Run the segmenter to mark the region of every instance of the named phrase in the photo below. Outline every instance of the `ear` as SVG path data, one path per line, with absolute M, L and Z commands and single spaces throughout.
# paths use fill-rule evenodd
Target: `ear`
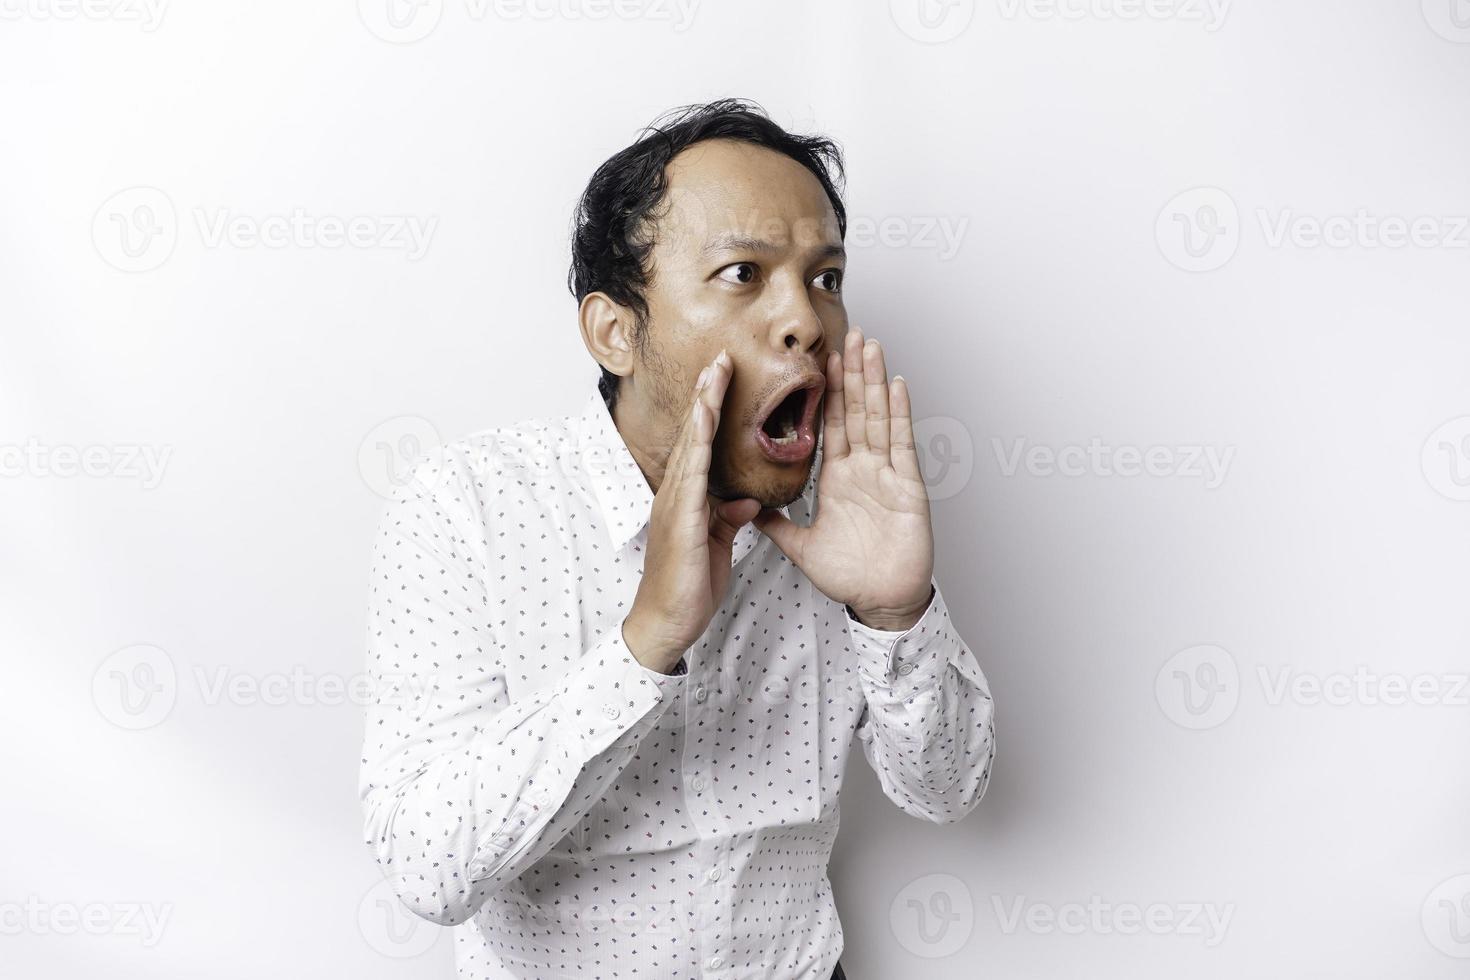
M 635 363 L 634 352 L 634 317 L 632 311 L 616 302 L 602 292 L 593 292 L 584 297 L 579 306 L 579 324 L 584 343 L 592 357 L 603 367 L 620 378 L 633 375 Z

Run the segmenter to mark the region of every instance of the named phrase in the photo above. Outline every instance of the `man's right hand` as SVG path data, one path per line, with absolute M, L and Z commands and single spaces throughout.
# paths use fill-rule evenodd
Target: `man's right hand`
M 633 656 L 645 667 L 666 674 L 672 672 L 687 649 L 702 635 L 723 600 L 729 584 L 732 542 L 738 530 L 760 511 L 760 503 L 751 497 L 725 502 L 707 495 L 712 446 L 734 365 L 724 350 L 701 374 L 652 503 L 644 571 L 635 599 L 622 627 L 624 640 Z

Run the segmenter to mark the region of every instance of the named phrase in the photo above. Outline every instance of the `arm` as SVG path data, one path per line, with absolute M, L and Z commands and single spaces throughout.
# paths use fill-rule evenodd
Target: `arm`
M 929 604 L 915 624 L 905 630 L 878 630 L 864 624 L 847 609 L 847 624 L 852 648 L 858 660 L 858 675 L 867 703 L 857 730 L 865 756 L 877 775 L 885 794 L 907 813 L 939 823 L 954 822 L 972 811 L 987 788 L 994 752 L 993 702 L 977 660 L 954 629 L 938 586 L 931 580 L 933 590 Z
M 475 487 L 472 475 L 443 472 L 425 462 L 384 511 L 373 553 L 368 642 L 371 700 L 368 704 L 360 782 L 366 837 L 384 874 L 408 909 L 432 921 L 448 926 L 469 919 L 489 895 L 535 863 L 585 815 L 627 765 L 668 704 L 662 687 L 669 677 L 641 665 L 629 652 L 619 623 L 598 637 L 555 685 L 514 701 L 508 700 L 505 668 L 492 623 L 494 609 L 478 525 L 454 520 Z
M 482 476 L 465 468 L 451 476 L 431 458 L 385 510 L 374 552 L 369 644 L 373 697 L 368 713 L 360 784 L 368 842 L 400 899 L 419 915 L 448 926 L 470 918 L 489 895 L 536 863 L 585 816 L 627 766 L 668 705 L 683 654 L 704 631 L 728 589 L 732 539 L 759 506 L 753 499 L 711 505 L 706 485 L 713 438 L 733 364 L 723 351 L 697 385 L 651 509 L 649 542 L 637 595 L 624 621 L 601 634 L 554 685 L 510 702 L 507 696 L 507 668 L 491 624 L 501 603 L 488 592 L 497 581 L 484 557 L 488 535 L 475 493 Z
M 927 493 L 918 462 L 907 382 L 898 377 L 889 385 L 881 346 L 852 328 L 844 338 L 843 349 L 829 354 L 817 515 L 808 527 L 764 510 L 755 522 L 827 597 L 846 606 L 848 631 L 866 703 L 856 731 L 887 795 L 908 812 L 938 822 L 957 820 L 976 805 L 988 781 L 993 750 L 993 709 L 988 688 L 976 660 L 955 631 L 933 577 L 934 545 Z

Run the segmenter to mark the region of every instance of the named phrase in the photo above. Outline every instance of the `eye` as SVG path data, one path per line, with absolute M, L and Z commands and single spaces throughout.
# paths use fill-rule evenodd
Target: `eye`
M 754 281 L 757 273 L 757 267 L 751 263 L 736 263 L 725 267 L 717 273 L 717 277 L 725 281 L 741 285 Z
M 840 293 L 843 280 L 843 271 L 836 269 L 828 269 L 820 273 L 813 281 L 817 288 L 834 293 Z

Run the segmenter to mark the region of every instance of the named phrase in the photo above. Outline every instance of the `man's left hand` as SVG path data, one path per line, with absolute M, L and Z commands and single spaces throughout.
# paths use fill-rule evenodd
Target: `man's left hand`
M 818 513 L 810 527 L 799 526 L 775 510 L 762 510 L 753 522 L 794 562 L 817 588 L 834 601 L 850 606 L 860 622 L 875 629 L 906 630 L 916 623 L 930 602 L 934 547 L 928 499 L 914 445 L 911 404 L 906 380 L 899 375 L 889 385 L 881 346 L 854 328 L 845 336 L 843 353 L 832 352 L 828 358 L 821 462 L 817 485 Z

